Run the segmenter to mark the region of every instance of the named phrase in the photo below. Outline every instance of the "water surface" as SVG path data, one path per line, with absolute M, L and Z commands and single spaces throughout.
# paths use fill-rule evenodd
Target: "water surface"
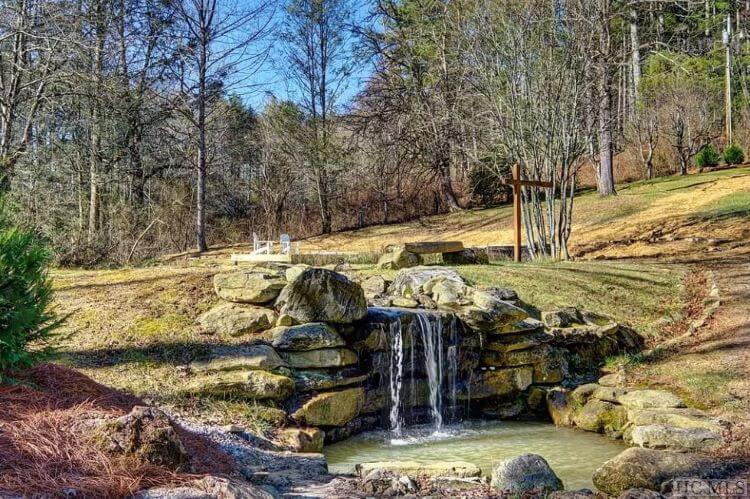
M 465 461 L 473 463 L 481 468 L 484 475 L 491 476 L 492 468 L 496 462 L 526 453 L 535 453 L 544 457 L 564 483 L 566 489 L 593 488 L 591 477 L 596 468 L 625 449 L 624 445 L 600 435 L 566 428 L 559 428 L 547 423 L 532 422 L 498 421 L 488 422 L 476 421 L 446 427 L 438 434 L 432 433 L 432 428 L 421 427 L 405 428 L 400 438 L 394 439 L 390 431 L 367 432 L 324 448 L 330 471 L 334 473 L 352 473 L 357 463 L 379 461 L 402 461 L 411 460 L 425 463 L 439 461 Z

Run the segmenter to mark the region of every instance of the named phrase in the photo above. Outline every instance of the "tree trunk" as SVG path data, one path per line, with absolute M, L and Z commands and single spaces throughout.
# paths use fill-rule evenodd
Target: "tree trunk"
M 641 77 L 641 65 L 640 42 L 638 19 L 638 12 L 633 8 L 630 13 L 630 34 L 632 63 L 632 84 L 633 86 L 631 94 L 631 112 L 635 112 L 637 104 L 639 100 L 639 88 Z
M 441 188 L 445 202 L 446 202 L 451 212 L 458 211 L 462 209 L 458 202 L 452 185 L 449 160 L 443 158 L 439 167 L 439 172 Z
M 207 246 L 205 234 L 206 208 L 205 210 L 207 160 L 206 131 L 206 82 L 208 39 L 209 35 L 208 28 L 203 25 L 201 44 L 201 51 L 199 59 L 198 92 L 198 114 L 197 125 L 199 134 L 198 141 L 198 154 L 196 196 L 196 249 L 201 252 L 207 250 Z
M 599 194 L 603 196 L 616 194 L 614 183 L 613 168 L 613 151 L 612 130 L 611 107 L 611 80 L 608 69 L 603 63 L 600 76 L 601 80 L 598 135 L 599 139 L 599 170 L 597 190 Z
M 103 82 L 103 63 L 105 38 L 104 9 L 101 1 L 97 1 L 94 7 L 96 30 L 96 39 L 94 49 L 94 65 L 93 69 L 95 81 L 93 93 L 90 97 L 91 101 L 91 135 L 90 142 L 89 175 L 90 188 L 89 193 L 88 238 L 89 242 L 93 241 L 96 235 L 100 213 L 99 214 L 100 153 L 101 144 L 100 127 L 100 98 Z

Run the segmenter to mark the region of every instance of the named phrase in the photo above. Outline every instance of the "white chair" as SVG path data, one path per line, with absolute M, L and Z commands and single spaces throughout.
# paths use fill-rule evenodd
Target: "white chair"
M 284 254 L 291 254 L 291 239 L 289 235 L 287 234 L 281 234 L 280 239 L 281 253 Z

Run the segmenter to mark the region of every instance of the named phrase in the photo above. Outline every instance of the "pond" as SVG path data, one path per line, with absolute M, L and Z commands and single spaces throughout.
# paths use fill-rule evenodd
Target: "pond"
M 543 456 L 564 483 L 566 489 L 594 488 L 591 479 L 593 473 L 600 465 L 626 449 L 623 445 L 600 435 L 566 428 L 559 428 L 547 423 L 508 421 L 473 421 L 446 427 L 438 434 L 433 433 L 431 427 L 413 427 L 405 429 L 400 439 L 393 439 L 390 431 L 367 432 L 324 448 L 331 473 L 352 473 L 356 464 L 365 462 L 386 461 L 417 461 L 425 463 L 439 461 L 465 461 L 480 466 L 484 475 L 491 476 L 493 463 L 525 453 L 534 453 Z

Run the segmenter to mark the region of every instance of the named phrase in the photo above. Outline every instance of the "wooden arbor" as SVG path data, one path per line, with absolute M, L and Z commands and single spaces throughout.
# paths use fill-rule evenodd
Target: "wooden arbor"
M 521 261 L 521 245 L 522 205 L 521 207 L 522 199 L 521 194 L 523 186 L 529 186 L 551 188 L 553 183 L 533 180 L 521 180 L 520 169 L 519 164 L 514 164 L 511 169 L 511 180 L 505 179 L 501 183 L 512 186 L 513 190 L 514 246 L 514 259 L 517 263 Z

